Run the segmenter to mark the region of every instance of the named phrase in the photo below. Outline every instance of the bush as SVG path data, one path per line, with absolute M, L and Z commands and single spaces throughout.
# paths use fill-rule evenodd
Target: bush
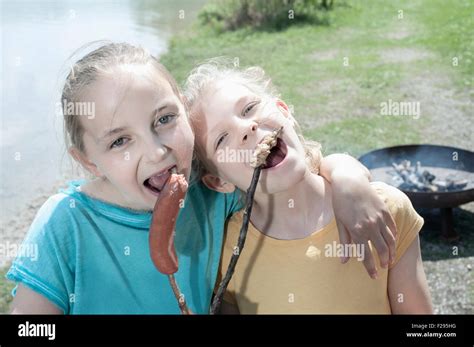
M 281 29 L 295 22 L 320 22 L 318 14 L 323 11 L 332 8 L 333 0 L 211 0 L 200 12 L 198 16 L 201 24 L 208 25 L 219 31 L 234 30 L 244 27 L 276 29 Z

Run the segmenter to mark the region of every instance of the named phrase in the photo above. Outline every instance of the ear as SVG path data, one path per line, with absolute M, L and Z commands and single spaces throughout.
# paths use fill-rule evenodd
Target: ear
M 285 102 L 279 99 L 277 99 L 276 102 L 277 107 L 283 111 L 286 111 L 286 113 L 290 113 L 289 108 Z
M 222 193 L 230 193 L 236 190 L 234 185 L 223 180 L 218 177 L 211 174 L 205 174 L 202 178 L 202 182 L 203 182 L 205 186 L 212 190 Z
M 290 109 L 286 103 L 282 100 L 278 99 L 276 99 L 276 106 L 285 117 L 290 119 L 293 123 L 294 121 L 293 116 L 291 113 Z
M 188 112 L 188 101 L 186 97 L 185 97 L 180 91 L 178 95 L 177 95 L 179 100 L 183 106 L 186 112 Z
M 284 116 L 289 119 L 291 123 L 295 126 L 296 122 L 292 114 L 291 113 L 289 108 L 287 104 L 283 101 L 279 99 L 276 99 L 276 104 L 277 108 L 281 111 Z
M 89 172 L 93 174 L 94 176 L 98 177 L 102 177 L 103 175 L 100 171 L 95 164 L 88 160 L 88 159 L 84 153 L 77 148 L 73 146 L 68 149 L 69 154 L 83 167 Z

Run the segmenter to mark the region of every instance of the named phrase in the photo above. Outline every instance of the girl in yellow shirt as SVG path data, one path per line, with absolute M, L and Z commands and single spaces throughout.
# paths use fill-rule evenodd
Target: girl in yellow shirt
M 248 237 L 226 295 L 223 312 L 240 313 L 432 313 L 432 306 L 421 259 L 418 234 L 423 224 L 422 218 L 416 213 L 407 197 L 397 189 L 382 183 L 373 183 L 373 188 L 386 204 L 394 218 L 397 228 L 395 256 L 391 263 L 386 259 L 379 259 L 374 249 L 388 234 L 367 243 L 356 234 L 351 245 L 339 238 L 333 209 L 331 186 L 318 172 L 321 155 L 318 144 L 304 140 L 289 107 L 279 97 L 261 68 L 240 69 L 226 66 L 215 60 L 195 68 L 188 78 L 185 93 L 196 138 L 196 147 L 202 166 L 202 180 L 208 188 L 221 192 L 231 192 L 236 189 L 247 190 L 253 173 L 249 160 L 257 144 L 275 129 L 283 127 L 283 131 L 267 160 L 256 191 Z M 237 213 L 228 224 L 221 265 L 221 275 L 225 273 L 230 257 L 235 250 L 242 216 Z M 368 276 L 362 262 L 369 257 L 376 257 L 377 269 Z M 350 259 L 344 266 L 338 259 L 342 255 Z M 347 201 L 348 206 L 359 202 Z

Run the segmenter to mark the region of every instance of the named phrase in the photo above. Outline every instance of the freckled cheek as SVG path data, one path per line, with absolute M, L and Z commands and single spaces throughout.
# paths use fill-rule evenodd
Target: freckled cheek
M 173 147 L 174 147 L 177 159 L 182 166 L 186 168 L 190 168 L 192 160 L 194 147 L 194 136 L 189 125 L 181 123 L 178 125 L 173 138 Z
M 102 161 L 102 170 L 105 175 L 111 180 L 118 182 L 136 182 L 136 169 L 137 165 L 133 153 L 129 152 L 130 153 L 118 153 L 113 157 Z

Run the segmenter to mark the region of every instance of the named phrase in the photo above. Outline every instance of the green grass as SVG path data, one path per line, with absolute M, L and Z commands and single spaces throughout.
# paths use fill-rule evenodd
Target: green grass
M 430 5 L 422 7 L 418 6 L 416 10 L 417 17 L 420 21 L 428 30 L 424 31 L 416 38 L 415 43 L 429 47 L 439 52 L 443 59 L 446 65 L 455 70 L 459 70 L 457 75 L 459 82 L 466 86 L 472 86 L 474 71 L 474 41 L 472 38 L 474 34 L 474 2 L 471 0 L 453 0 L 449 1 L 443 0 L 429 0 Z M 458 67 L 454 67 L 452 64 L 453 57 L 457 57 L 459 61 Z
M 322 127 L 304 131 L 305 136 L 308 138 L 316 139 L 323 144 L 323 150 L 324 154 L 339 152 L 347 153 L 355 157 L 359 156 L 375 147 L 380 147 L 404 144 L 416 143 L 420 141 L 419 136 L 412 128 L 413 119 L 402 119 L 378 116 L 373 118 L 363 117 L 346 119 L 338 122 L 334 122 Z
M 8 267 L 0 269 L 0 313 L 8 313 L 9 311 L 9 306 L 12 300 L 11 292 L 14 286 L 15 285 L 11 282 L 5 280 L 5 275 L 8 270 Z
M 184 81 L 189 71 L 198 63 L 215 56 L 239 57 L 241 66 L 259 65 L 264 68 L 281 93 L 284 100 L 294 106 L 296 118 L 301 122 L 307 136 L 322 142 L 326 153 L 337 151 L 347 152 L 356 155 L 378 147 L 419 141 L 425 120 L 389 119 L 380 116 L 380 103 L 389 99 L 402 100 L 405 96 L 400 84 L 418 74 L 438 69 L 452 71 L 455 80 L 464 86 L 472 77 L 472 42 L 468 36 L 474 29 L 468 14 L 471 1 L 436 1 L 426 0 L 382 1 L 341 1 L 335 1 L 336 7 L 325 15 L 329 25 L 322 26 L 308 25 L 293 25 L 282 31 L 253 31 L 246 29 L 218 34 L 207 28 L 196 25 L 192 33 L 173 39 L 168 53 L 162 57 L 162 61 L 180 82 Z M 392 62 L 381 57 L 381 52 L 388 51 L 401 47 L 423 53 L 427 51 L 432 52 L 425 57 L 406 63 Z M 402 27 L 410 33 L 402 38 L 390 38 L 390 33 L 397 32 Z M 460 58 L 460 66 L 456 69 L 452 68 L 451 60 L 453 53 Z M 344 56 L 349 58 L 349 66 L 343 66 Z M 404 19 L 398 18 L 400 8 L 404 11 Z

